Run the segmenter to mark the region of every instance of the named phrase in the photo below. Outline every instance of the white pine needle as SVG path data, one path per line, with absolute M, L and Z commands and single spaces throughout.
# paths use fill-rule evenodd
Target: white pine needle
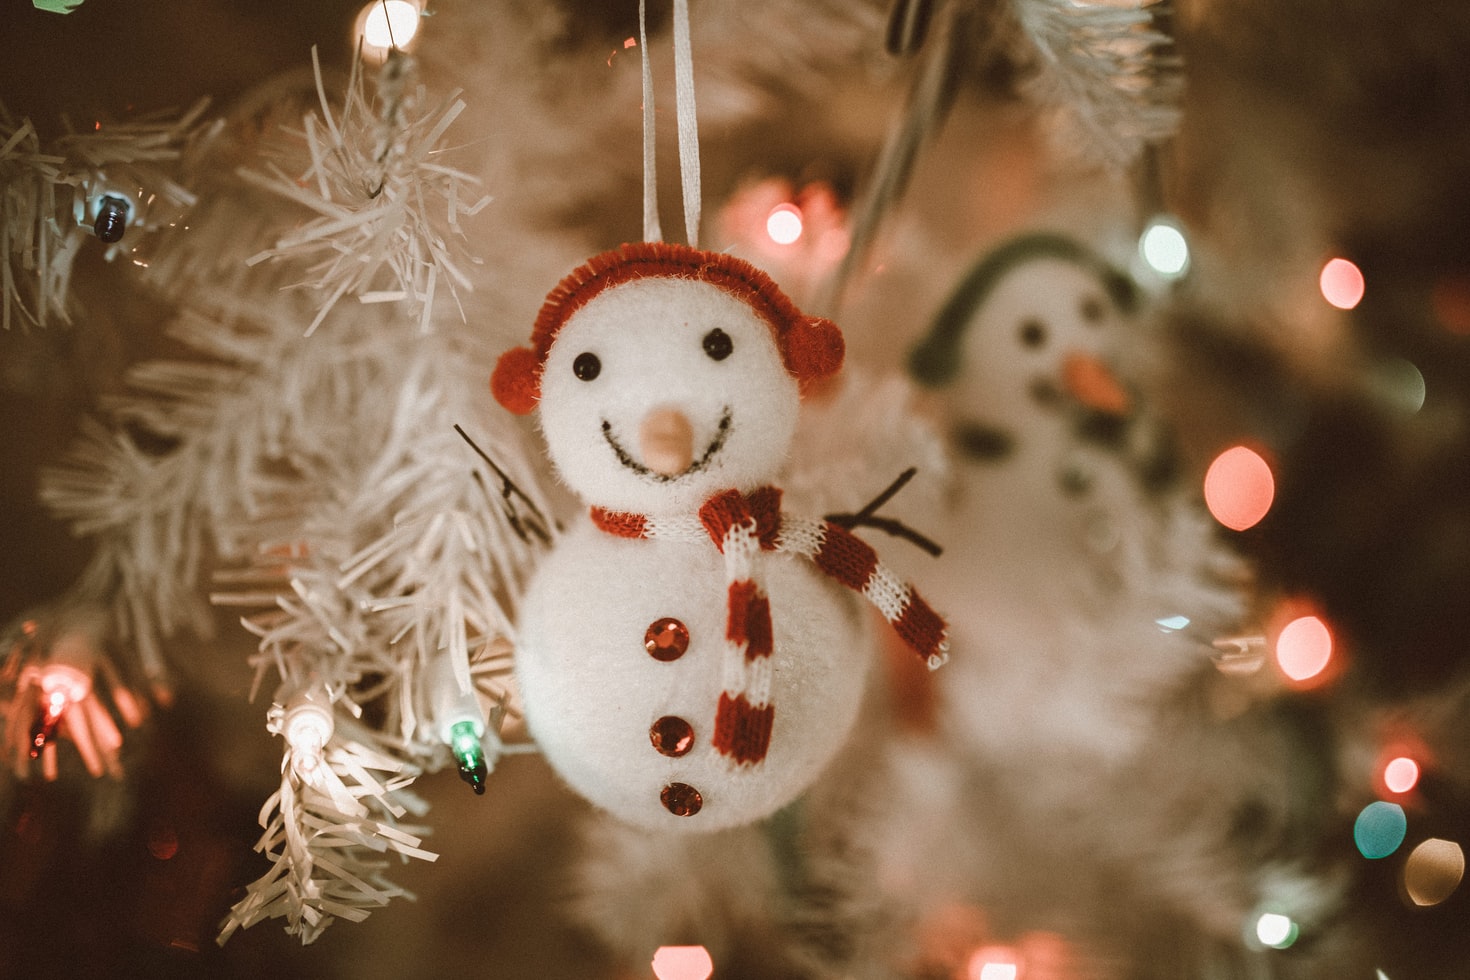
M 274 167 L 266 173 L 241 168 L 241 179 L 312 211 L 316 216 L 250 258 L 249 264 L 281 259 L 302 270 L 303 285 L 323 296 L 306 333 L 313 333 L 342 298 L 351 294 L 366 302 L 405 302 L 427 332 L 438 280 L 446 279 L 457 304 L 457 289 L 471 290 L 471 281 L 459 270 L 457 255 L 464 238 L 459 218 L 477 213 L 490 199 L 480 196 L 466 204 L 464 188 L 477 183 L 470 175 L 438 163 L 445 133 L 466 106 L 454 94 L 429 111 L 419 109 L 426 93 L 412 82 L 412 60 L 397 52 L 385 62 L 373 94 L 368 93 L 359 64 L 355 63 L 339 118 L 332 110 L 313 51 L 320 114 L 307 116 L 295 137 L 304 142 L 311 161 L 296 180 Z
M 53 319 L 69 322 L 71 302 L 70 279 L 75 258 L 90 238 L 73 213 L 79 202 L 109 187 L 140 194 L 125 239 L 104 247 L 109 260 L 136 246 L 139 229 L 150 232 L 178 219 L 195 201 L 195 196 L 172 178 L 165 166 L 178 162 L 208 101 L 203 99 L 177 119 L 110 125 L 99 123 L 90 131 L 66 134 L 44 145 L 30 119 L 16 120 L 0 105 L 0 326 L 8 330 L 13 322 L 43 326 Z
M 1074 156 L 1122 169 L 1134 161 L 1145 146 L 1168 138 L 1176 129 L 1180 112 L 1176 104 L 1181 87 L 1178 57 L 1168 52 L 1172 41 L 1153 27 L 1147 3 L 1129 8 L 1070 0 L 1015 0 L 1016 16 L 1035 53 L 1034 74 L 1026 85 L 1026 94 L 1055 117 L 1054 138 L 1058 146 Z
M 383 876 L 386 863 L 377 856 L 390 853 L 434 862 L 438 855 L 421 848 L 423 828 L 407 828 L 391 823 L 411 807 L 398 796 L 418 776 L 417 768 L 372 750 L 352 740 L 333 737 L 310 781 L 297 775 L 289 745 L 283 758 L 281 788 L 268 799 L 259 816 L 264 832 L 255 847 L 273 861 L 268 872 L 247 887 L 247 895 L 235 904 L 223 924 L 217 940 L 222 946 L 236 930 L 269 918 L 286 918 L 288 934 L 299 935 L 303 944 L 314 942 L 336 917 L 361 922 L 373 910 L 409 893 Z M 279 703 L 272 709 L 270 729 L 279 735 L 281 710 Z
M 434 329 L 434 299 L 470 285 L 457 249 L 463 219 L 485 207 L 467 175 L 444 164 L 436 146 L 463 107 L 452 96 L 438 111 L 420 113 L 421 92 L 394 74 L 370 104 L 357 77 L 340 112 L 322 106 L 302 133 L 310 160 L 301 187 L 281 169 L 259 164 L 242 183 L 231 174 L 190 218 L 164 235 L 149 277 L 180 309 L 167 331 L 189 354 L 144 363 L 131 370 L 125 394 L 107 397 L 70 452 L 44 473 L 41 496 L 52 512 L 95 541 L 93 561 L 72 592 L 108 609 L 112 631 L 156 685 L 166 682 L 165 642 L 180 632 L 207 635 L 211 622 L 199 586 L 217 572 L 215 603 L 241 609 L 243 627 L 256 638 L 253 690 L 323 683 L 341 710 L 320 783 L 303 783 L 287 763 L 280 789 L 261 812 L 269 871 L 233 911 L 221 934 L 279 915 L 308 943 L 334 918 L 359 919 L 402 891 L 381 878 L 378 855 L 425 857 L 416 834 L 391 822 L 424 806 L 402 790 L 419 773 L 452 765 L 427 667 L 446 650 L 458 688 L 476 693 L 486 721 L 486 761 L 492 766 L 502 751 L 500 724 L 518 712 L 510 682 L 509 636 L 516 603 L 534 558 L 554 534 L 539 453 L 530 451 L 514 421 L 490 404 L 483 361 L 469 355 L 465 339 Z M 0 136 L 6 154 L 37 153 L 30 129 Z M 253 270 L 244 260 L 270 241 L 285 253 Z M 209 143 L 214 167 L 242 148 L 221 139 Z M 494 463 L 477 456 L 454 429 L 466 426 Z M 375 301 L 333 316 L 334 296 Z M 172 152 L 161 142 L 133 140 L 136 154 Z M 319 287 L 317 295 L 277 288 L 286 279 Z M 301 336 L 307 320 L 328 325 L 313 338 Z M 307 224 L 291 224 L 302 205 L 310 208 Z

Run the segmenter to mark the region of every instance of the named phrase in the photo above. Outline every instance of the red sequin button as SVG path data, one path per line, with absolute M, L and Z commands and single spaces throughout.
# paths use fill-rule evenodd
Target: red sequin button
M 656 621 L 649 626 L 645 634 L 645 648 L 650 655 L 659 661 L 668 662 L 678 659 L 686 652 L 689 642 L 689 632 L 683 623 L 676 619 L 665 617 Z
M 684 817 L 696 814 L 702 808 L 702 795 L 694 788 L 687 784 L 675 782 L 668 785 L 661 791 L 660 799 L 665 808 L 676 816 Z
M 660 753 L 667 756 L 676 757 L 686 754 L 693 745 L 694 735 L 692 726 L 685 720 L 676 716 L 663 716 L 652 725 L 650 731 L 650 740 L 655 749 Z

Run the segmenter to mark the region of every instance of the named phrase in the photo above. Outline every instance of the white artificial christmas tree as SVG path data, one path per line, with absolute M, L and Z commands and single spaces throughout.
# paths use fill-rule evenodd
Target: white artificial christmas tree
M 663 976 L 681 958 L 720 977 L 1456 977 L 1460 968 L 1465 787 L 1463 630 L 1467 250 L 1454 217 L 1463 211 L 1466 17 L 1456 9 L 1180 0 L 922 0 L 692 5 L 690 61 L 671 70 L 669 7 L 587 2 L 128 6 L 86 0 L 64 15 L 39 5 L 8 15 L 0 67 L 0 390 L 7 423 L 5 645 L 0 651 L 0 971 L 158 974 Z M 697 156 L 703 180 L 681 229 L 711 252 L 747 258 L 847 337 L 847 377 L 809 391 L 777 481 L 788 513 L 841 524 L 913 466 L 912 482 L 856 528 L 951 621 L 950 664 L 932 675 L 850 596 L 828 623 L 787 624 L 771 578 L 776 635 L 819 646 L 838 620 L 863 668 L 811 683 L 840 703 L 799 779 L 716 833 L 662 836 L 588 804 L 561 780 L 590 759 L 608 795 L 649 788 L 559 729 L 556 697 L 523 711 L 514 665 L 565 610 L 588 616 L 602 585 L 647 597 L 613 562 L 587 561 L 577 590 L 528 584 L 583 534 L 584 503 L 651 514 L 657 502 L 608 498 L 601 473 L 564 492 L 561 452 L 499 406 L 487 385 L 500 355 L 524 342 L 548 287 L 585 259 L 639 238 L 640 136 L 652 115 L 660 159 Z M 1209 463 L 1238 443 L 1256 454 L 1274 489 L 1255 526 L 1210 518 L 1198 492 Z M 979 280 L 984 258 L 1040 231 L 1072 243 Z M 402 51 L 358 43 L 354 22 L 412 6 Z M 1170 263 L 1135 243 L 1150 221 L 1179 231 Z M 1332 257 L 1363 277 L 1351 299 L 1319 278 Z M 1292 661 L 1290 622 L 1309 623 L 1317 669 Z M 776 685 L 774 740 L 800 697 Z M 528 694 L 568 680 L 521 663 Z M 699 137 L 674 119 L 697 88 Z M 704 578 L 729 578 L 711 541 Z M 647 357 L 671 336 L 645 324 Z M 639 750 L 663 761 L 641 717 Z M 277 916 L 292 935 L 246 927 Z

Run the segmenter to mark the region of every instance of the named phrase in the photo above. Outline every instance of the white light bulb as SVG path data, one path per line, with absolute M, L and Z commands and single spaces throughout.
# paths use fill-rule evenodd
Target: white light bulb
M 408 0 L 375 0 L 362 10 L 360 32 L 364 47 L 382 52 L 394 47 L 404 49 L 416 34 L 421 13 L 419 7 Z
M 1188 243 L 1179 227 L 1167 219 L 1159 218 L 1151 222 L 1139 240 L 1139 252 L 1146 264 L 1157 274 L 1167 279 L 1176 279 L 1182 277 L 1188 269 L 1190 258 Z
M 1017 963 L 1016 951 L 1009 947 L 997 946 L 990 946 L 975 950 L 970 955 L 965 972 L 966 980 L 1017 980 L 1020 975 L 1020 967 Z
M 779 204 L 769 213 L 766 223 L 767 234 L 776 244 L 787 245 L 796 242 L 803 234 L 803 222 L 800 210 L 791 204 Z
M 285 710 L 281 725 L 281 732 L 291 749 L 293 766 L 298 774 L 304 778 L 309 777 L 322 762 L 322 751 L 332 736 L 335 726 L 331 710 L 324 698 L 317 700 L 310 693 L 295 697 Z
M 1271 948 L 1284 949 L 1294 942 L 1298 932 L 1297 926 L 1288 916 L 1277 913 L 1264 913 L 1258 919 L 1256 925 L 1256 936 L 1262 944 Z
M 987 963 L 982 966 L 979 975 L 979 980 L 1016 980 L 1018 973 L 1018 968 L 1015 964 Z
M 70 703 L 76 703 L 85 699 L 91 693 L 91 680 L 87 673 L 77 667 L 67 663 L 51 662 L 42 669 L 40 680 L 40 686 L 43 693 L 52 705 L 59 709 Z
M 427 664 L 424 677 L 424 685 L 429 694 L 431 718 L 437 738 L 446 744 L 451 744 L 454 727 L 462 722 L 472 722 L 477 738 L 486 732 L 486 718 L 472 687 L 468 690 L 462 689 L 456 676 L 451 652 L 446 649 L 438 652 Z

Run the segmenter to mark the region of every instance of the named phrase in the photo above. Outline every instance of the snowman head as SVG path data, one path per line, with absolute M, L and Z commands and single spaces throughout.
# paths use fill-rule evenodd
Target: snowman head
M 490 383 L 498 402 L 515 413 L 526 414 L 537 408 L 550 455 L 564 481 L 589 503 L 610 510 L 660 515 L 693 511 L 713 493 L 730 488 L 749 490 L 776 477 L 794 432 L 801 390 L 840 368 L 843 355 L 842 335 L 829 320 L 804 316 L 766 275 L 737 257 L 665 243 L 637 243 L 597 256 L 562 280 L 549 295 L 538 316 L 529 345 L 502 354 Z
M 1133 411 L 1132 397 L 1108 366 L 1139 303 L 1133 280 L 1081 243 L 1052 233 L 1029 233 L 1006 242 L 976 264 L 940 310 L 926 338 L 910 352 L 909 371 L 920 384 L 942 391 L 954 421 L 959 449 L 982 460 L 1008 454 L 1023 437 L 1035 442 L 1038 428 L 1073 428 L 1076 417 L 1126 419 Z

